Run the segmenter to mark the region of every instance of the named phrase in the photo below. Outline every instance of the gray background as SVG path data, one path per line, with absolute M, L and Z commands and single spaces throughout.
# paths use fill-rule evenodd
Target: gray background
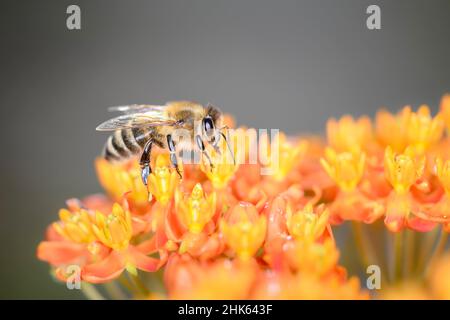
M 47 265 L 35 259 L 35 250 L 48 223 L 55 219 L 66 198 L 100 191 L 93 169 L 93 160 L 99 152 L 106 137 L 94 131 L 95 126 L 108 116 L 106 106 L 129 103 L 162 103 L 168 100 L 187 99 L 214 103 L 237 117 L 239 123 L 261 128 L 280 128 L 291 134 L 303 132 L 322 132 L 327 118 L 348 113 L 355 115 L 370 114 L 383 105 L 395 110 L 404 105 L 427 103 L 436 106 L 442 94 L 450 89 L 450 1 L 351 1 L 347 0 L 269 1 L 230 0 L 218 1 L 10 1 L 1 3 L 0 98 L 1 111 L 0 204 L 0 298 L 77 298 L 81 295 L 53 282 L 49 277 Z M 365 25 L 368 4 L 379 4 L 382 10 L 382 31 L 368 31 Z M 66 6 L 79 3 L 82 11 L 82 31 L 66 30 Z

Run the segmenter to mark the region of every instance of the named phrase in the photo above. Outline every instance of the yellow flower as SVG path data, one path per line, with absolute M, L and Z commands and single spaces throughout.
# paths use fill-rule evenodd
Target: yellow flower
M 426 151 L 431 146 L 438 142 L 442 136 L 444 128 L 444 123 L 443 116 L 439 114 L 431 118 L 429 107 L 424 105 L 419 108 L 417 112 L 412 112 L 410 106 L 404 107 L 399 114 L 393 115 L 388 112 L 383 110 L 377 113 L 376 122 L 376 130 L 378 139 L 386 146 L 391 146 L 394 151 L 399 152 L 403 152 L 407 146 L 410 146 L 417 155 L 419 155 Z
M 254 206 L 247 203 L 240 203 L 233 208 L 229 220 L 221 219 L 220 228 L 224 237 L 226 244 L 236 253 L 238 257 L 245 260 L 251 258 L 261 246 L 264 241 L 266 233 L 267 223 L 266 217 L 262 215 L 259 216 Z
M 91 226 L 93 221 L 93 219 L 90 215 L 86 210 L 82 209 L 76 212 L 71 212 L 66 209 L 61 209 L 59 212 L 59 216 L 61 221 L 53 224 L 54 229 L 63 237 L 74 242 L 81 243 L 90 243 L 96 240 L 96 238 Z
M 381 142 L 383 146 L 391 146 L 394 151 L 401 152 L 406 148 L 407 142 L 406 132 L 409 121 L 411 114 L 411 108 L 408 106 L 402 109 L 399 113 L 394 115 L 389 112 L 385 110 L 381 110 L 377 112 L 376 116 L 375 127 L 377 138 Z
M 442 136 L 444 129 L 444 123 L 442 115 L 438 113 L 434 118 L 430 114 L 429 106 L 423 105 L 415 112 L 411 113 L 407 128 L 407 138 L 408 143 L 414 150 L 416 154 L 420 155 L 432 145 L 439 141 Z
M 175 197 L 175 202 L 177 210 L 177 215 L 190 232 L 196 234 L 201 233 L 206 224 L 212 219 L 216 211 L 216 192 L 212 192 L 209 196 L 205 197 L 204 192 L 200 183 L 197 183 L 194 187 L 189 197 L 184 197 L 180 190 L 177 190 Z
M 210 181 L 215 189 L 223 189 L 234 175 L 239 167 L 239 164 L 232 160 L 237 158 L 237 152 L 234 152 L 232 156 L 230 155 L 224 140 L 222 139 L 220 150 L 220 154 L 213 150 L 210 155 L 212 161 L 213 167 L 206 163 L 204 158 L 201 163 L 200 168 Z
M 301 140 L 296 142 L 288 141 L 285 134 L 279 133 L 277 137 L 273 137 L 273 139 L 278 139 L 278 150 L 276 149 L 276 140 L 272 140 L 273 145 L 269 147 L 269 138 L 267 134 L 263 134 L 260 138 L 259 145 L 259 150 L 268 150 L 264 153 L 267 158 L 262 161 L 264 162 L 268 161 L 267 167 L 264 169 L 270 170 L 271 174 L 270 175 L 277 181 L 283 181 L 306 152 L 308 150 L 309 144 L 306 140 Z M 273 152 L 278 152 L 275 154 L 271 153 Z M 260 152 L 260 158 L 262 155 Z
M 447 194 L 448 195 L 450 196 L 450 160 L 448 160 L 444 162 L 441 158 L 437 158 L 436 161 L 436 172 L 439 180 Z
M 322 276 L 334 270 L 337 264 L 339 257 L 339 253 L 332 239 L 327 238 L 323 243 L 320 243 L 309 241 L 296 240 L 292 243 L 290 243 L 287 249 L 287 258 L 294 269 L 301 272 L 305 272 Z
M 157 156 L 154 171 L 149 175 L 148 180 L 148 190 L 151 196 L 155 196 L 156 200 L 163 205 L 165 205 L 170 201 L 179 182 L 179 178 L 178 174 L 174 171 L 170 171 L 170 163 L 168 154 L 161 154 Z
M 410 188 L 423 173 L 425 164 L 425 158 L 423 157 L 418 158 L 414 156 L 414 152 L 411 148 L 407 148 L 404 154 L 394 154 L 394 153 L 391 147 L 387 147 L 385 151 L 384 162 L 384 167 L 386 178 L 392 186 L 397 194 L 406 194 Z
M 352 116 L 342 116 L 338 121 L 332 118 L 327 123 L 327 137 L 329 145 L 339 152 L 347 151 L 352 152 L 364 150 L 363 149 L 372 138 L 372 125 L 370 119 L 367 117 L 362 117 L 356 120 L 354 120 Z
M 149 195 L 146 186 L 142 183 L 141 174 L 141 170 L 137 161 L 132 161 L 125 163 L 111 163 L 102 158 L 97 158 L 95 164 L 98 177 L 101 185 L 115 201 L 120 201 L 126 192 L 131 194 L 126 198 L 138 207 L 143 207 L 148 205 L 148 197 Z
M 132 235 L 131 213 L 123 208 L 119 204 L 115 203 L 112 209 L 112 213 L 106 216 L 97 211 L 95 215 L 95 223 L 92 227 L 93 230 L 98 239 L 105 245 L 115 250 L 122 250 L 127 248 Z
M 324 232 L 328 223 L 328 219 L 330 214 L 328 209 L 319 208 L 323 211 L 319 214 L 314 212 L 313 205 L 309 202 L 303 209 L 293 214 L 290 206 L 288 206 L 286 214 L 286 219 L 287 227 L 289 232 L 294 238 L 306 241 L 309 240 L 313 241 L 318 239 Z
M 349 192 L 354 190 L 360 181 L 363 175 L 365 163 L 365 154 L 361 152 L 350 152 L 336 153 L 332 148 L 327 148 L 325 151 L 325 160 L 323 157 L 320 161 L 327 174 L 333 179 L 340 189 L 346 192 Z

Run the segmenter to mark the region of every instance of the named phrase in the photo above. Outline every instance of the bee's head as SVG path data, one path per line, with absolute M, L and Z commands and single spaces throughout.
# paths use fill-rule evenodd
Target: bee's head
M 203 137 L 210 143 L 216 144 L 219 140 L 220 134 L 221 116 L 221 113 L 219 109 L 209 104 L 206 109 L 206 114 L 202 121 L 202 129 Z

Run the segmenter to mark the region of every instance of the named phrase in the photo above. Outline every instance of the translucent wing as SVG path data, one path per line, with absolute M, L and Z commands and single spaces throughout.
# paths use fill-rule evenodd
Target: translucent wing
M 108 108 L 108 111 L 115 112 L 122 112 L 126 114 L 142 113 L 151 112 L 159 112 L 163 113 L 166 106 L 154 105 L 136 104 L 132 104 L 134 105 L 113 106 Z
M 110 119 L 99 125 L 96 129 L 98 131 L 112 131 L 120 129 L 129 128 L 141 127 L 146 126 L 146 127 L 167 126 L 175 126 L 178 122 L 174 119 L 169 118 L 162 112 L 148 111 L 144 113 L 134 113 L 122 115 L 115 118 Z

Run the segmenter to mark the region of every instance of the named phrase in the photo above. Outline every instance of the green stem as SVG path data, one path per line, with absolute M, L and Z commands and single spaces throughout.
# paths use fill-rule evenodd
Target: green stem
M 368 266 L 372 264 L 379 266 L 382 270 L 386 270 L 385 265 L 381 265 L 382 261 L 381 261 L 376 253 L 370 240 L 367 234 L 364 232 L 362 223 L 354 221 L 352 223 L 352 229 L 354 236 L 357 249 L 359 253 L 359 257 L 361 257 L 360 262 L 364 270 L 365 271 Z M 381 281 L 383 287 L 386 282 L 385 278 L 386 277 L 382 276 Z
M 129 272 L 129 276 L 131 280 L 134 285 L 140 292 L 143 296 L 148 296 L 150 292 L 149 291 L 144 283 L 143 283 L 141 278 L 137 275 L 130 273 Z
M 95 286 L 89 283 L 85 282 L 84 281 L 81 285 L 81 289 L 87 299 L 92 300 L 105 300 L 105 299 L 101 293 L 99 292 Z
M 415 236 L 416 232 L 411 230 L 406 230 L 405 254 L 405 263 L 403 267 L 403 272 L 404 278 L 408 278 L 412 276 L 413 270 L 414 252 L 415 240 Z
M 124 300 L 127 298 L 122 289 L 117 282 L 113 281 L 111 282 L 105 283 L 104 285 L 111 298 L 117 300 Z
M 403 232 L 396 232 L 394 236 L 394 282 L 398 281 L 401 278 L 402 274 L 402 267 L 403 247 Z
M 370 258 L 368 252 L 368 248 L 366 248 L 365 242 L 363 234 L 362 227 L 360 222 L 352 221 L 352 230 L 355 241 L 356 246 L 359 254 L 360 260 L 361 265 L 362 264 L 363 268 L 365 268 L 370 264 L 369 262 Z
M 417 275 L 423 275 L 425 271 L 425 266 L 427 258 L 427 257 L 432 250 L 433 249 L 433 245 L 435 244 L 438 233 L 438 228 L 435 228 L 435 229 L 428 233 L 422 234 L 420 235 L 425 238 L 422 242 L 424 243 L 420 246 L 419 256 L 416 268 L 416 271 L 415 269 Z
M 447 243 L 448 237 L 448 233 L 441 229 L 441 232 L 439 240 L 431 257 L 427 266 L 425 273 L 426 277 L 428 275 L 430 271 L 436 263 L 441 256 L 445 249 Z

